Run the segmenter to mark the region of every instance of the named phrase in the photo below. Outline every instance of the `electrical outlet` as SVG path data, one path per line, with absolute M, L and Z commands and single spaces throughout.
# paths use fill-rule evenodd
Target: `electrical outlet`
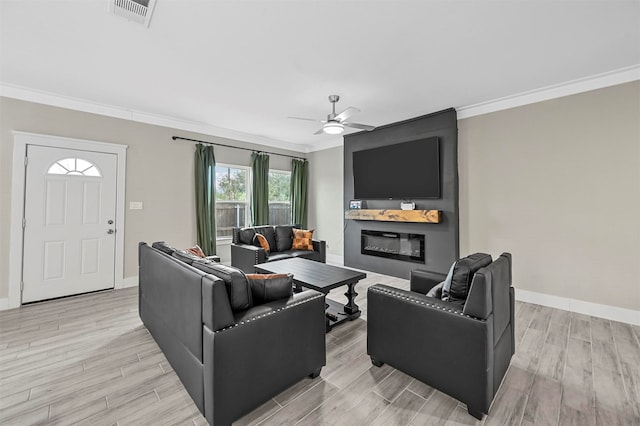
M 130 202 L 130 206 L 129 209 L 132 210 L 142 210 L 143 208 L 143 202 Z

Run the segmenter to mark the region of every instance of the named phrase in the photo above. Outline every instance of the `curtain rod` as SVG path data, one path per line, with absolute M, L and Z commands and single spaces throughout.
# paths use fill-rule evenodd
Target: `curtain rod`
M 209 145 L 213 145 L 226 147 L 255 152 L 259 152 L 268 154 L 275 155 L 292 158 L 296 159 L 307 160 L 303 157 L 297 156 L 293 156 L 289 155 L 266 151 L 247 148 L 234 146 L 225 144 L 211 142 L 194 139 L 187 138 L 176 136 L 172 136 L 172 140 L 178 140 L 178 139 L 186 141 L 196 142 Z

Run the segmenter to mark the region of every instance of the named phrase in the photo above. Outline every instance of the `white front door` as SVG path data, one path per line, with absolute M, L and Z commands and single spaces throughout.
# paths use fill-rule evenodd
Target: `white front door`
M 117 155 L 107 153 L 28 145 L 25 190 L 25 211 L 22 303 L 48 299 L 100 290 L 114 287 Z

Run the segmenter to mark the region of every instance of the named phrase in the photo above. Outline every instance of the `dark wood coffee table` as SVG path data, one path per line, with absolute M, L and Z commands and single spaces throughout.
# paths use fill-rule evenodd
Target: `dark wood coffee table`
M 336 325 L 348 320 L 352 320 L 360 316 L 361 312 L 355 301 L 356 296 L 355 285 L 362 279 L 366 278 L 366 274 L 361 272 L 334 266 L 302 258 L 292 258 L 255 265 L 256 271 L 260 273 L 292 273 L 294 283 L 298 292 L 303 287 L 313 289 L 328 295 L 330 290 L 344 285 L 348 286 L 345 295 L 347 299 L 347 304 L 343 305 L 330 299 L 325 299 L 327 307 L 326 313 L 327 317 L 326 327 L 328 332 Z

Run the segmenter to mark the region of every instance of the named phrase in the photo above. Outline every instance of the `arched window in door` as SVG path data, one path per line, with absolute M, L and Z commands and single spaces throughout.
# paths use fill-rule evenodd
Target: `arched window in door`
M 74 175 L 96 177 L 100 177 L 101 174 L 98 168 L 92 163 L 86 160 L 79 158 L 67 158 L 58 161 L 49 167 L 47 174 L 60 175 Z

